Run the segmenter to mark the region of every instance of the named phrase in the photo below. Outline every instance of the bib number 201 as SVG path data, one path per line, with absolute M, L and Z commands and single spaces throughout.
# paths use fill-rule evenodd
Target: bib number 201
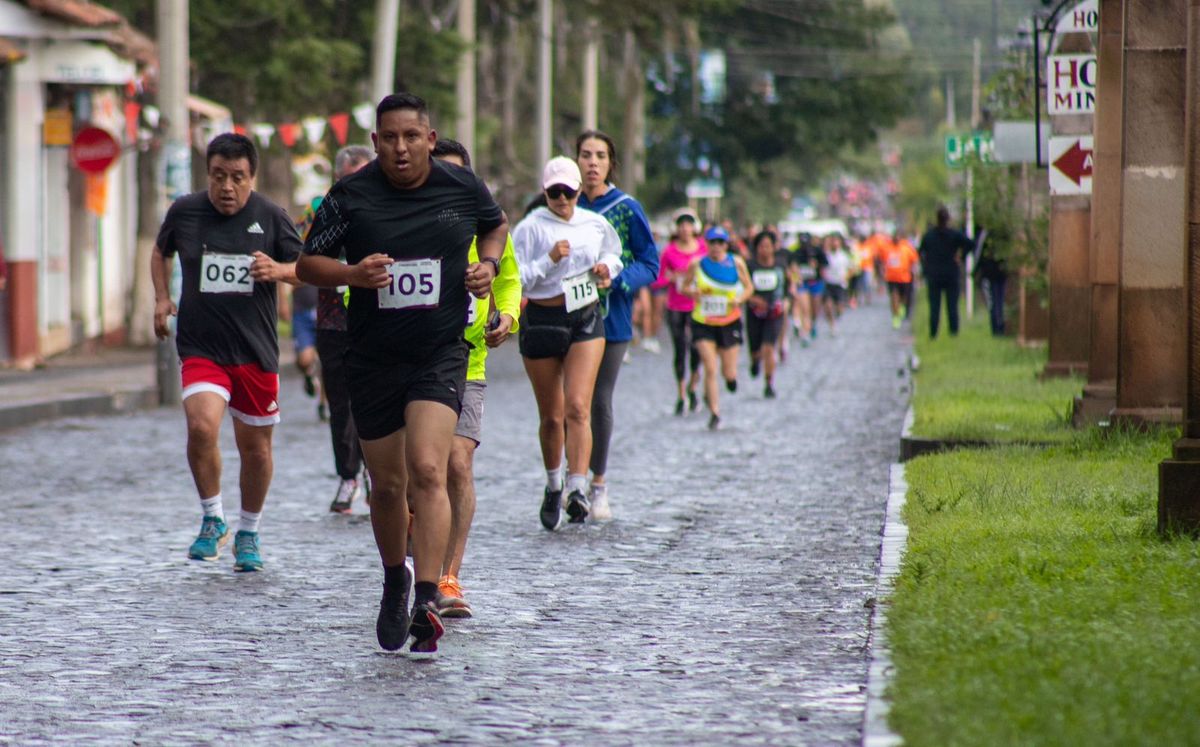
M 202 258 L 200 289 L 201 293 L 238 294 L 252 294 L 254 281 L 249 271 L 255 258 L 250 255 L 211 253 L 205 253 Z
M 440 259 L 419 259 L 421 260 L 397 261 L 388 266 L 389 276 L 389 286 L 378 290 L 379 308 L 386 309 L 427 308 L 435 308 L 439 305 L 441 276 Z

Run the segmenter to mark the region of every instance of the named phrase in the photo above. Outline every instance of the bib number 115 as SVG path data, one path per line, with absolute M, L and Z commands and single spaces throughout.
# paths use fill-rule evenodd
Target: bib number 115
M 377 291 L 379 308 L 386 309 L 427 308 L 437 308 L 440 297 L 440 259 L 420 259 L 422 260 L 397 261 L 388 266 L 389 276 L 389 285 Z

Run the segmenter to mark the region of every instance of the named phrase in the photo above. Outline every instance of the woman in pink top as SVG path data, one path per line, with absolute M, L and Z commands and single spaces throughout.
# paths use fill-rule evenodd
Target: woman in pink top
M 704 255 L 707 250 L 705 242 L 697 233 L 698 219 L 689 209 L 683 208 L 675 213 L 676 232 L 672 241 L 667 244 L 660 257 L 660 274 L 653 287 L 667 289 L 666 316 L 674 348 L 674 369 L 678 390 L 675 414 L 682 415 L 684 411 L 684 398 L 686 393 L 689 411 L 695 411 L 698 406 L 696 391 L 699 379 L 700 358 L 692 342 L 690 317 L 695 301 L 680 291 L 687 269 L 693 259 Z M 685 370 L 691 371 L 685 389 Z

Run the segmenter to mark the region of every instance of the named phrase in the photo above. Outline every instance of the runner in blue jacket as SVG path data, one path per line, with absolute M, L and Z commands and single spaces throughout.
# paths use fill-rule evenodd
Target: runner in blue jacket
M 622 270 L 603 299 L 606 347 L 593 394 L 591 421 L 593 440 L 590 465 L 593 474 L 590 493 L 590 517 L 597 520 L 608 520 L 612 516 L 608 500 L 606 479 L 607 459 L 613 424 L 612 396 L 621 365 L 632 337 L 632 305 L 638 290 L 654 281 L 659 272 L 659 254 L 647 219 L 640 203 L 611 184 L 609 177 L 616 166 L 616 148 L 614 140 L 603 132 L 588 130 L 579 135 L 576 141 L 577 161 L 584 181 L 577 206 L 601 213 L 614 228 L 622 241 Z

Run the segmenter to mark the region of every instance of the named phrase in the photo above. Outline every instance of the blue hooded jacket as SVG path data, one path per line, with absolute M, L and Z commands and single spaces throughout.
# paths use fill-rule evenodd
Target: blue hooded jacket
M 625 268 L 614 280 L 603 302 L 606 341 L 617 343 L 632 340 L 632 304 L 637 291 L 655 280 L 659 271 L 659 253 L 642 206 L 633 197 L 610 185 L 608 191 L 592 202 L 584 192 L 580 194 L 578 206 L 602 214 L 617 232 L 623 245 L 622 260 Z

